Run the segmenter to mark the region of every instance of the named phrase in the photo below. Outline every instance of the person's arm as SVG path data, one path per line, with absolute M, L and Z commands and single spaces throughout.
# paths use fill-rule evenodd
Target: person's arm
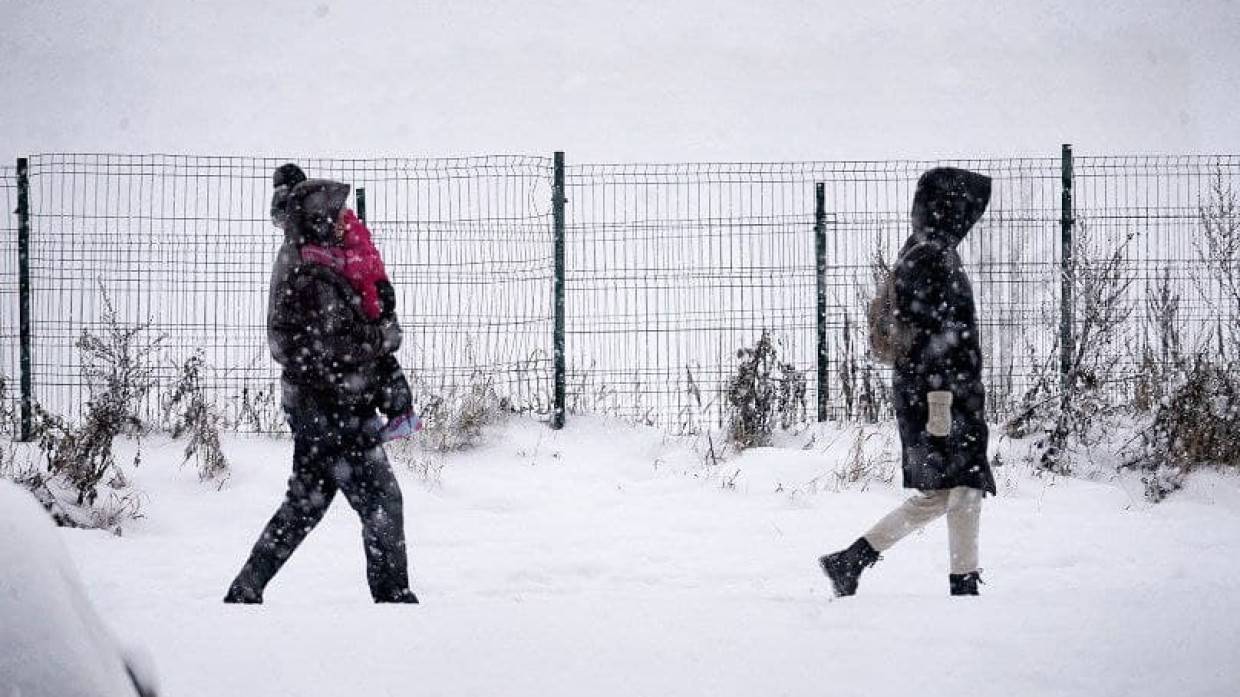
M 912 248 L 897 261 L 898 267 L 893 271 L 895 275 L 897 316 L 903 322 L 914 327 L 921 333 L 937 333 L 941 329 L 945 315 L 946 285 L 949 281 L 950 271 L 940 250 L 933 245 L 922 244 Z
M 304 306 L 308 309 L 307 326 L 312 332 L 315 352 L 326 365 L 334 363 L 356 365 L 371 362 L 384 355 L 394 353 L 400 346 L 402 335 L 400 325 L 394 316 L 384 318 L 375 323 L 362 320 L 351 304 L 352 300 L 339 285 L 307 274 Z
M 321 381 L 331 383 L 341 367 L 366 363 L 397 350 L 401 342 L 401 329 L 394 317 L 374 323 L 360 321 L 348 298 L 336 284 L 320 276 L 322 272 L 312 268 L 303 268 L 294 271 L 287 288 L 287 295 L 280 300 L 270 334 L 273 345 L 273 354 L 284 358 L 281 362 L 285 368 L 299 374 L 302 382 Z
M 376 287 L 381 307 L 381 319 L 395 318 L 396 304 L 396 298 L 394 288 L 391 283 L 386 280 L 382 280 L 376 283 Z

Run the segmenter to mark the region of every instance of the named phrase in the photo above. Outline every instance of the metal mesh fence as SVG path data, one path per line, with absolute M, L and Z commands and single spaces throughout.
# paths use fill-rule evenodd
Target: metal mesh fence
M 11 417 L 16 414 L 20 397 L 19 386 L 19 347 L 20 327 L 19 323 L 18 224 L 16 215 L 17 201 L 17 182 L 16 169 L 11 166 L 0 166 L 0 203 L 5 207 L 0 213 L 0 378 L 4 384 L 4 389 L 0 391 L 0 432 L 13 432 L 16 424 Z
M 1106 388 L 1118 399 L 1132 399 L 1175 359 L 1176 345 L 1181 356 L 1210 355 L 1227 362 L 1236 360 L 1235 346 L 1225 339 L 1228 329 L 1240 324 L 1240 303 L 1228 297 L 1228 280 L 1240 281 L 1240 211 L 1235 208 L 1235 197 L 1240 191 L 1240 158 L 1233 156 L 1167 156 L 1121 157 L 1077 157 L 1075 165 L 1075 237 L 1077 253 L 1096 265 L 1118 253 L 1116 302 L 1124 319 L 1112 344 L 1100 348 L 1113 375 Z M 1207 228 L 1230 230 L 1229 237 L 1211 245 Z M 1085 332 L 1083 313 L 1078 300 L 1076 334 Z M 1090 283 L 1089 275 L 1078 270 L 1078 286 Z
M 156 372 L 160 388 L 170 386 L 179 363 L 199 349 L 212 372 L 207 382 L 230 424 L 256 430 L 279 429 L 277 370 L 266 347 L 265 320 L 269 274 L 281 237 L 269 222 L 271 172 L 284 160 L 238 157 L 43 155 L 30 159 L 32 312 L 35 397 L 50 412 L 77 416 L 88 396 L 75 343 L 84 331 L 103 333 L 105 291 L 123 325 L 151 323 L 150 333 L 167 337 Z M 533 157 L 487 157 L 445 160 L 300 160 L 309 176 L 338 179 L 366 189 L 368 219 L 398 291 L 398 308 L 407 334 L 399 357 L 418 393 L 429 396 L 467 383 L 477 375 L 487 375 L 497 393 L 517 404 L 536 409 L 546 404 L 550 322 L 550 266 L 547 188 L 549 160 Z M 163 388 L 149 398 L 145 416 L 158 418 Z
M 567 337 L 571 409 L 617 413 L 644 421 L 691 429 L 718 421 L 720 396 L 738 348 L 753 345 L 764 329 L 779 343 L 784 358 L 801 368 L 813 365 L 815 316 L 814 195 L 811 175 L 801 165 L 687 165 L 589 165 L 570 167 L 567 176 L 568 218 L 566 236 Z
M 866 357 L 865 306 L 875 286 L 875 257 L 890 260 L 908 235 L 908 210 L 917 178 L 929 167 L 951 164 L 987 173 L 996 179 L 995 195 L 987 216 L 966 241 L 962 254 L 974 277 L 983 327 L 989 382 L 1000 406 L 1021 390 L 1035 368 L 1030 359 L 1047 354 L 1053 349 L 1059 256 L 1059 159 L 778 163 L 770 164 L 590 165 L 570 167 L 568 174 L 568 331 L 570 391 L 579 409 L 618 412 L 632 418 L 687 428 L 722 424 L 726 382 L 735 369 L 737 349 L 754 346 L 765 330 L 778 343 L 782 358 L 809 377 L 809 414 L 817 400 L 816 363 L 815 183 L 826 184 L 827 256 L 828 414 L 837 418 L 876 416 L 886 407 L 884 372 Z
M 812 419 L 817 398 L 815 184 L 825 187 L 827 382 L 822 386 L 831 418 L 878 418 L 887 410 L 886 373 L 866 356 L 865 304 L 875 288 L 875 258 L 890 262 L 908 234 L 908 212 L 917 177 L 930 167 L 954 164 L 995 178 L 990 209 L 961 247 L 978 303 L 992 417 L 1008 413 L 1036 380 L 1055 370 L 1060 301 L 1060 158 L 927 161 L 602 165 L 570 165 L 566 172 L 566 322 L 567 408 L 574 412 L 605 412 L 682 431 L 723 424 L 725 391 L 738 351 L 768 332 L 785 360 L 807 377 L 806 416 Z M 268 221 L 271 170 L 285 160 L 271 158 L 44 154 L 30 160 L 34 397 L 51 412 L 78 415 L 88 395 L 74 343 L 83 331 L 100 332 L 105 290 L 124 324 L 152 322 L 151 331 L 168 337 L 158 374 L 162 385 L 171 381 L 177 362 L 200 349 L 213 370 L 208 384 L 234 428 L 262 430 L 282 428 L 277 406 L 277 370 L 265 346 L 266 291 L 279 235 Z M 399 355 L 419 393 L 430 398 L 483 381 L 517 410 L 551 410 L 554 251 L 551 158 L 510 156 L 457 159 L 300 160 L 309 175 L 339 179 L 367 190 L 367 218 L 393 278 L 407 340 Z M 1202 339 L 1206 328 L 1240 321 L 1226 300 L 1219 268 L 1203 262 L 1203 212 L 1240 186 L 1240 157 L 1076 157 L 1075 164 L 1076 256 L 1089 262 L 1117 253 L 1128 283 L 1121 298 L 1131 309 L 1106 354 L 1119 377 L 1113 394 L 1127 399 L 1158 353 L 1151 294 L 1169 286 L 1179 297 L 1177 324 L 1187 345 Z M 0 264 L 0 372 L 15 386 L 17 372 L 16 189 L 13 168 L 0 168 L 6 210 Z M 159 393 L 149 399 L 148 416 L 159 411 Z
M 993 178 L 992 198 L 986 214 L 961 245 L 960 253 L 974 283 L 991 413 L 1003 413 L 1030 382 L 1040 365 L 1039 360 L 1052 352 L 1054 341 L 1054 311 L 1060 260 L 1058 237 L 1059 203 L 1059 163 L 1056 158 L 846 163 L 824 164 L 814 177 L 826 183 L 827 209 L 833 216 L 828 225 L 828 349 L 832 364 L 832 379 L 837 388 L 831 396 L 833 410 L 849 417 L 877 418 L 889 407 L 886 370 L 872 363 L 867 354 L 866 306 L 876 287 L 874 271 L 878 257 L 889 265 L 909 235 L 909 210 L 917 179 L 924 171 L 937 166 L 956 166 L 983 173 Z

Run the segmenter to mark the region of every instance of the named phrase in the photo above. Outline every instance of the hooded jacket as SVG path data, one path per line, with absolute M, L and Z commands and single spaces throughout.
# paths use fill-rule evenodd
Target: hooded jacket
M 271 322 L 273 315 L 277 287 L 299 259 L 299 245 L 295 235 L 287 224 L 287 212 L 290 189 L 306 179 L 304 172 L 294 163 L 286 163 L 275 170 L 273 174 L 273 191 L 270 210 L 272 223 L 283 232 L 283 239 L 272 268 L 269 284 L 269 294 L 267 310 L 268 345 L 275 354 L 276 344 L 273 339 Z M 275 355 L 277 362 L 283 363 L 282 356 Z
M 956 248 L 984 213 L 990 198 L 991 180 L 983 175 L 955 168 L 936 168 L 925 173 L 918 181 L 911 212 L 912 232 L 893 268 L 897 313 L 900 320 L 915 330 L 913 344 L 907 355 L 896 363 L 893 373 L 894 404 L 901 436 L 904 486 L 928 491 L 966 486 L 995 493 L 995 485 L 987 459 L 988 430 L 985 420 L 985 393 L 982 377 L 983 364 L 973 290 Z M 946 436 L 935 436 L 927 429 L 929 392 L 950 392 L 950 429 Z
M 329 401 L 338 405 L 363 407 L 374 403 L 386 378 L 379 360 L 394 353 L 400 346 L 402 332 L 394 315 L 385 316 L 375 323 L 362 315 L 360 297 L 343 276 L 323 264 L 303 261 L 300 253 L 275 285 L 268 322 L 271 354 L 283 367 L 283 404 L 288 407 L 300 405 L 306 398 Z M 348 185 L 324 180 L 307 180 L 291 189 L 285 238 L 299 250 L 306 245 L 329 245 L 334 238 L 333 225 L 343 207 L 349 191 Z

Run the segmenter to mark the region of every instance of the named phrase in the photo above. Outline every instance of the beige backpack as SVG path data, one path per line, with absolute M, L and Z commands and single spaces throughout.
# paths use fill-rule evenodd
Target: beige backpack
M 880 277 L 874 298 L 870 301 L 867 314 L 869 333 L 869 343 L 871 354 L 874 360 L 882 364 L 893 365 L 911 351 L 915 333 L 915 329 L 899 319 L 896 312 L 896 290 L 893 270 L 886 270 Z

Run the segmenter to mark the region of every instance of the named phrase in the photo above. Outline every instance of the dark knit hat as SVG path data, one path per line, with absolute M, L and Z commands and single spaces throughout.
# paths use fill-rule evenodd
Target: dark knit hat
M 307 179 L 306 175 L 300 167 L 293 163 L 287 163 L 274 170 L 273 175 L 273 187 L 277 188 L 284 187 L 290 188 Z
M 271 216 L 273 224 L 278 227 L 284 228 L 287 217 L 287 205 L 289 192 L 293 187 L 307 179 L 306 175 L 300 167 L 292 163 L 287 163 L 274 170 L 272 178 L 273 190 L 271 205 Z

